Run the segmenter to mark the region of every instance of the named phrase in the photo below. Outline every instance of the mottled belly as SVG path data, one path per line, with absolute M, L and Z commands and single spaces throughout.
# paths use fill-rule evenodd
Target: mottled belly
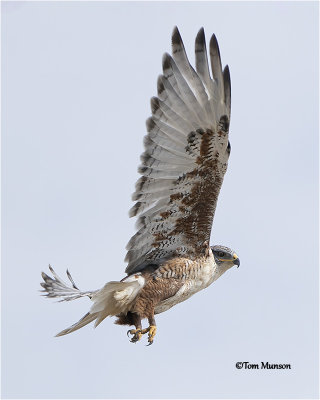
M 186 300 L 194 294 L 196 293 L 196 291 L 190 290 L 190 284 L 186 283 L 179 290 L 175 295 L 159 303 L 155 308 L 155 314 L 158 314 L 166 311 L 175 305 Z M 197 290 L 198 291 L 202 289 Z
M 167 299 L 160 302 L 155 308 L 155 315 L 166 311 L 175 305 L 182 302 L 186 300 L 196 293 L 204 289 L 210 285 L 216 278 L 215 273 L 215 269 L 213 268 L 206 272 L 206 275 L 198 278 L 200 279 L 193 280 L 186 280 L 185 284 L 181 287 L 175 295 Z

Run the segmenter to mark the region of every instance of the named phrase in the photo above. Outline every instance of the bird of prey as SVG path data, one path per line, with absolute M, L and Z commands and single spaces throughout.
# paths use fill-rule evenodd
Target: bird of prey
M 175 26 L 172 36 L 172 56 L 166 53 L 163 57 L 163 74 L 159 76 L 157 84 L 158 96 L 151 99 L 152 116 L 147 120 L 147 134 L 144 138 L 144 150 L 138 171 L 142 175 L 136 184 L 132 200 L 136 202 L 129 213 L 130 217 L 137 216 L 137 231 L 127 244 L 127 260 L 126 276 L 120 281 L 107 282 L 100 290 L 84 292 L 78 289 L 67 269 L 67 274 L 72 286 L 66 285 L 49 265 L 53 278 L 42 272 L 45 297 L 61 297 L 64 302 L 87 296 L 94 302 L 89 312 L 75 324 L 56 335 L 61 336 L 75 331 L 93 321 L 98 325 L 108 316 L 117 316 L 115 323 L 136 327 L 128 331 L 131 342 L 138 342 L 144 334 L 148 333 L 148 342 L 152 345 L 156 332 L 155 315 L 167 310 L 207 287 L 234 265 L 240 266 L 239 257 L 228 247 L 209 244 L 213 219 L 230 152 L 229 131 L 231 96 L 230 74 L 228 66 L 222 69 L 219 48 L 215 34 L 211 37 L 209 48 L 211 71 L 209 67 L 205 36 L 202 27 L 195 38 L 195 69 L 190 65 L 179 31 Z M 142 329 L 142 319 L 148 319 L 149 327 Z

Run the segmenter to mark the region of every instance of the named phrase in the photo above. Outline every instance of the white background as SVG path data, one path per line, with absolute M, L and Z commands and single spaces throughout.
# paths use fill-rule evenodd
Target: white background
M 318 4 L 309 2 L 229 3 L 210 2 L 198 3 L 115 3 L 26 2 L 10 4 L 2 2 L 2 129 L 3 205 L 2 314 L 3 398 L 311 398 L 317 396 L 318 357 L 317 189 L 318 124 Z M 98 289 L 108 281 L 124 277 L 125 245 L 134 233 L 134 221 L 128 218 L 142 145 L 146 120 L 150 113 L 149 98 L 156 94 L 156 79 L 161 70 L 162 53 L 170 50 L 171 31 L 178 24 L 192 64 L 194 60 L 193 42 L 199 28 L 203 25 L 208 38 L 215 32 L 219 42 L 223 64 L 229 63 L 232 83 L 231 158 L 219 201 L 213 228 L 212 243 L 230 246 L 240 255 L 241 267 L 231 269 L 211 287 L 165 313 L 157 316 L 158 332 L 153 346 L 145 348 L 146 340 L 134 345 L 126 337 L 126 327 L 115 326 L 109 318 L 95 330 L 88 326 L 66 337 L 54 338 L 54 334 L 78 320 L 90 307 L 88 299 L 60 305 L 39 296 L 40 273 L 50 262 L 61 277 L 68 266 L 80 289 Z M 236 370 L 237 361 L 290 363 L 292 370 Z

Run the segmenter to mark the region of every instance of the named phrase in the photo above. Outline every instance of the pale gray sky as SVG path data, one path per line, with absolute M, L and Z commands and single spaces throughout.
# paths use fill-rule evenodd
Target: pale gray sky
M 318 295 L 317 224 L 318 172 L 318 4 L 314 2 L 248 2 L 156 3 L 66 2 L 2 3 L 2 193 L 3 215 L 2 296 L 2 398 L 317 398 L 318 356 Z M 61 276 L 68 267 L 80 289 L 98 289 L 107 281 L 124 277 L 125 245 L 134 232 L 134 221 L 128 218 L 145 129 L 145 121 L 150 113 L 149 99 L 156 94 L 156 79 L 161 70 L 162 53 L 170 50 L 171 31 L 178 24 L 192 63 L 194 38 L 202 25 L 208 38 L 215 32 L 219 42 L 223 64 L 229 63 L 232 83 L 231 155 L 214 222 L 212 242 L 233 247 L 241 258 L 241 268 L 232 269 L 206 290 L 158 317 L 158 333 L 153 346 L 145 348 L 144 341 L 133 346 L 126 336 L 126 328 L 114 325 L 109 318 L 95 330 L 89 326 L 63 338 L 53 338 L 54 334 L 78 320 L 89 308 L 91 301 L 84 299 L 64 305 L 39 297 L 40 273 L 50 262 Z M 237 361 L 290 363 L 292 369 L 283 371 L 255 370 L 236 370 Z

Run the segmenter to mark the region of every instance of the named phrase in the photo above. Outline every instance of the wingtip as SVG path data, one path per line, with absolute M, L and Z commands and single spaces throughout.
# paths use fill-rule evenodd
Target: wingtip
M 161 95 L 165 89 L 164 87 L 163 80 L 163 75 L 159 75 L 157 82 L 157 92 L 159 97 L 161 97 Z
M 172 37 L 176 35 L 180 35 L 179 30 L 177 26 L 178 25 L 175 25 L 172 32 Z
M 162 64 L 163 72 L 164 72 L 169 69 L 170 69 L 171 65 L 171 57 L 167 52 L 163 54 L 162 60 Z
M 174 46 L 179 45 L 182 43 L 182 39 L 178 28 L 175 26 L 173 30 L 172 37 L 171 39 L 173 48 L 173 54 L 175 51 Z
M 215 33 L 213 33 L 210 39 L 210 42 L 215 43 L 217 43 L 217 39 Z
M 205 41 L 205 34 L 204 29 L 205 28 L 201 27 L 198 32 L 196 38 L 196 43 L 199 43 Z
M 230 70 L 228 65 L 227 64 L 224 68 L 223 73 L 227 78 L 228 76 L 230 80 Z
M 54 272 L 54 271 L 50 264 L 49 265 L 49 269 L 53 274 Z
M 225 96 L 225 102 L 228 108 L 230 115 L 231 109 L 231 80 L 229 67 L 230 66 L 226 65 L 223 71 L 224 90 Z
M 205 57 L 207 57 L 206 44 L 204 29 L 203 26 L 199 31 L 196 37 L 195 42 L 195 54 L 204 52 L 205 53 Z M 197 63 L 197 60 L 196 61 Z
M 220 56 L 220 52 L 218 42 L 215 34 L 212 34 L 210 41 L 210 52 L 213 53 L 214 53 Z
M 160 107 L 160 103 L 158 98 L 154 96 L 154 97 L 151 98 L 150 102 L 151 106 L 151 110 L 153 115 L 156 114 L 156 113 Z
M 149 134 L 154 128 L 156 124 L 155 123 L 154 119 L 151 117 L 149 117 L 146 121 L 146 129 Z
M 131 208 L 129 211 L 129 217 L 131 218 L 137 215 L 138 212 L 140 207 L 142 206 L 142 203 L 138 201 L 139 202 L 135 202 L 137 203 L 132 207 Z

